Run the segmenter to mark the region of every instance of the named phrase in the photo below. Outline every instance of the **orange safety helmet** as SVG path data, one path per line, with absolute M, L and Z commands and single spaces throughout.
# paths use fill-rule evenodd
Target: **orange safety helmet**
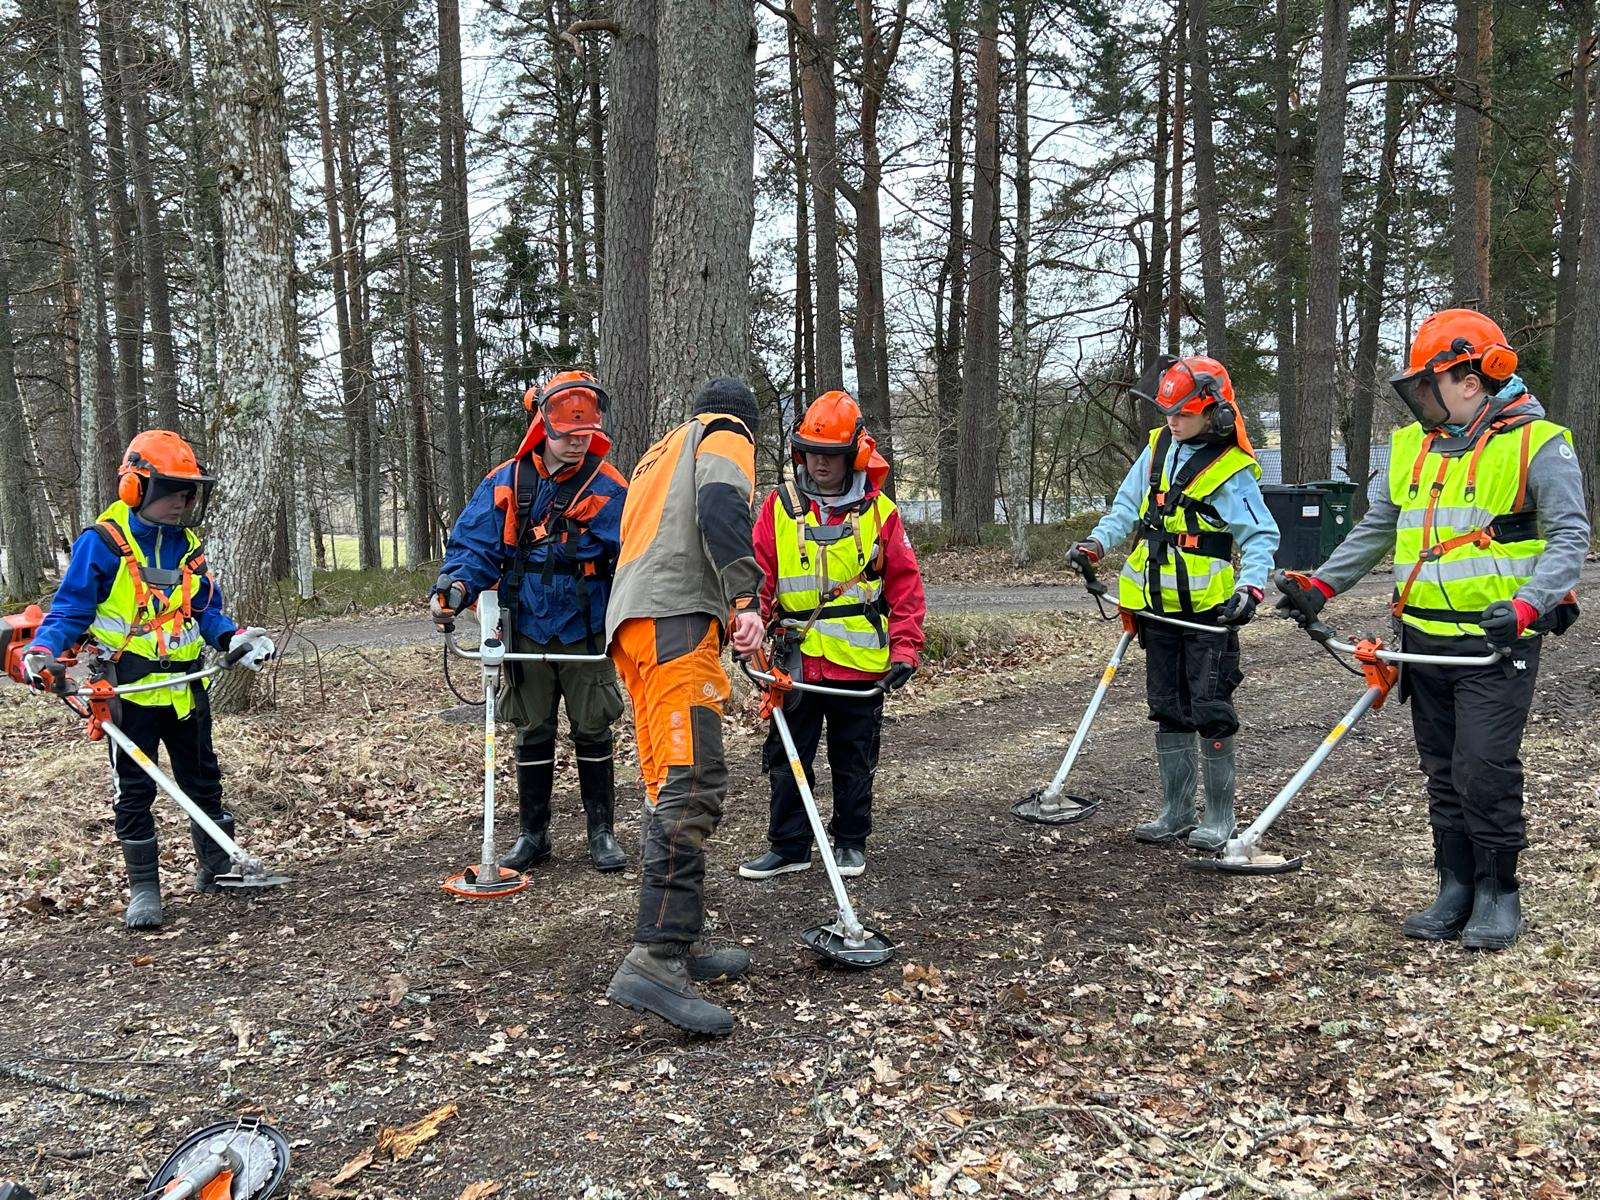
M 1150 368 L 1130 390 L 1134 395 L 1151 402 L 1165 415 L 1209 413 L 1208 432 L 1215 439 L 1234 442 L 1254 458 L 1254 451 L 1245 428 L 1228 371 L 1220 361 L 1205 355 L 1194 355 L 1178 358 L 1163 355 L 1158 357 Z
M 1436 388 L 1437 375 L 1465 362 L 1470 364 L 1488 380 L 1503 381 L 1515 373 L 1519 361 L 1499 325 L 1485 314 L 1466 309 L 1445 309 L 1428 316 L 1419 328 L 1411 346 L 1407 370 L 1394 375 L 1389 383 L 1425 429 L 1437 427 L 1450 419 Z
M 537 408 L 543 417 L 546 427 L 558 436 L 567 436 L 603 432 L 602 415 L 609 411 L 609 395 L 591 373 L 580 369 L 558 373 L 541 385 L 527 389 L 523 399 L 525 409 L 531 412 Z
M 118 469 L 118 497 L 130 510 L 143 516 L 142 509 L 152 501 L 177 493 L 186 493 L 190 499 L 180 520 L 170 523 L 187 527 L 199 525 L 203 521 L 215 481 L 198 461 L 190 445 L 174 431 L 155 429 L 138 433 L 128 445 Z
M 868 467 L 876 446 L 875 440 L 867 433 L 859 405 L 846 391 L 828 391 L 814 400 L 792 430 L 790 438 L 795 465 L 803 465 L 803 454 L 808 453 L 849 455 L 851 470 L 863 470 Z

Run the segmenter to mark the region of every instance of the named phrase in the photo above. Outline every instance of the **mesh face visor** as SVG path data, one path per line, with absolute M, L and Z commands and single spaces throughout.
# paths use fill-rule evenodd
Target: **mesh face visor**
M 1449 420 L 1449 414 L 1440 396 L 1435 372 L 1430 364 L 1419 371 L 1398 373 L 1390 379 L 1390 385 L 1409 410 L 1426 430 L 1437 428 Z
M 149 479 L 146 498 L 138 511 L 141 518 L 154 524 L 189 528 L 199 526 L 205 519 L 214 483 L 213 479 L 204 475 L 196 477 L 174 476 L 152 473 Z M 150 511 L 153 506 L 176 495 L 184 497 L 184 506 L 175 518 L 163 521 L 154 520 Z

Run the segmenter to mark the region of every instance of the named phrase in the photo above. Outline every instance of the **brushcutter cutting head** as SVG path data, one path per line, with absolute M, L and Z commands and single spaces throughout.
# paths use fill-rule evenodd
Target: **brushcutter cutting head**
M 529 887 L 529 880 L 520 873 L 509 868 L 497 867 L 493 874 L 479 866 L 466 868 L 463 872 L 446 879 L 440 887 L 448 893 L 458 897 L 472 899 L 492 899 L 512 895 Z
M 1064 826 L 1082 821 L 1094 815 L 1101 805 L 1100 801 L 1063 793 L 1053 797 L 1047 796 L 1048 788 L 1038 788 L 1012 804 L 1010 810 L 1013 816 L 1025 823 L 1049 826 Z
M 881 934 L 869 929 L 862 929 L 860 938 L 852 936 L 836 922 L 807 929 L 801 935 L 801 941 L 820 956 L 843 966 L 855 969 L 869 969 L 887 963 L 894 955 L 895 945 Z
M 1230 838 L 1222 852 L 1213 857 L 1185 859 L 1185 866 L 1196 871 L 1246 875 L 1274 875 L 1292 873 L 1302 868 L 1304 856 L 1288 857 L 1262 850 L 1256 837 L 1240 837 Z
M 173 1194 L 208 1200 L 265 1200 L 277 1194 L 287 1178 L 290 1159 L 289 1143 L 279 1131 L 255 1118 L 241 1118 L 208 1126 L 185 1139 L 150 1180 L 145 1196 Z

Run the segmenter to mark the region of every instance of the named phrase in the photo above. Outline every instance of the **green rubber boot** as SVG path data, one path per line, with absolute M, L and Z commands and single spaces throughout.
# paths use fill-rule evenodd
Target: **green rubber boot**
M 1190 834 L 1187 840 L 1190 847 L 1209 852 L 1219 851 L 1236 832 L 1235 809 L 1236 772 L 1233 737 L 1200 739 L 1200 752 L 1206 799 L 1204 819 L 1201 825 Z
M 1197 735 L 1193 732 L 1174 732 L 1162 730 L 1156 733 L 1156 747 L 1162 787 L 1163 808 L 1156 820 L 1137 826 L 1134 832 L 1136 840 L 1147 843 L 1166 843 L 1182 837 L 1194 829 L 1196 824 L 1194 800 L 1198 779 L 1198 752 Z

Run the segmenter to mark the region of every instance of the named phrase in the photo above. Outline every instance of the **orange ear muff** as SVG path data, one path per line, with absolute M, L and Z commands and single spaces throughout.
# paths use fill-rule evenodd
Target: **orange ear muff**
M 118 483 L 118 498 L 132 510 L 137 511 L 142 502 L 144 487 L 144 479 L 134 472 L 130 471 L 120 476 Z
M 523 398 L 524 411 L 533 412 L 536 406 L 538 398 L 538 388 L 534 386 L 530 386 L 525 392 Z
M 1518 363 L 1518 356 L 1511 348 L 1502 344 L 1494 344 L 1486 347 L 1479 361 L 1481 373 L 1490 378 L 1500 380 L 1507 379 L 1515 373 Z
M 856 451 L 852 463 L 852 469 L 858 471 L 865 470 L 868 466 L 876 446 L 875 438 L 864 432 L 859 433 L 856 442 Z

